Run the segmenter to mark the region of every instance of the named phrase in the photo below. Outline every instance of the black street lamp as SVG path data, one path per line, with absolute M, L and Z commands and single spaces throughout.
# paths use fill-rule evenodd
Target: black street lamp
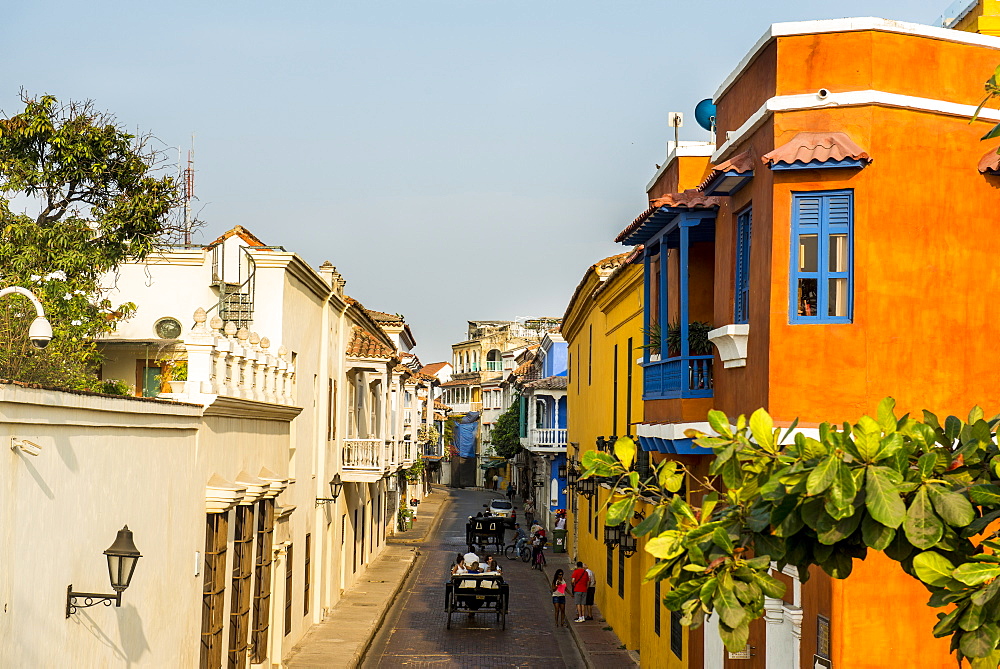
M 331 494 L 330 498 L 316 498 L 316 505 L 331 503 L 335 502 L 342 492 L 343 485 L 340 474 L 336 473 L 329 483 Z
M 632 534 L 630 524 L 626 520 L 621 527 L 619 534 L 619 547 L 626 558 L 630 558 L 636 553 L 637 547 L 637 542 L 636 537 Z
M 596 480 L 591 477 L 590 478 L 580 479 L 576 484 L 576 488 L 578 493 L 585 496 L 589 499 L 593 497 L 596 493 Z
M 567 475 L 567 466 L 564 461 L 558 468 L 558 477 L 561 479 L 566 479 Z
M 604 543 L 610 547 L 614 547 L 620 543 L 621 532 L 619 526 L 614 526 L 604 525 Z
M 111 595 L 96 593 L 74 592 L 72 583 L 67 587 L 66 619 L 80 608 L 92 607 L 100 602 L 109 607 L 113 601 L 118 608 L 121 602 L 121 594 L 130 584 L 138 558 L 142 557 L 135 546 L 132 538 L 133 534 L 126 525 L 118 533 L 115 541 L 104 553 L 107 557 L 110 581 L 115 593 Z M 77 598 L 83 598 L 83 603 L 78 603 Z

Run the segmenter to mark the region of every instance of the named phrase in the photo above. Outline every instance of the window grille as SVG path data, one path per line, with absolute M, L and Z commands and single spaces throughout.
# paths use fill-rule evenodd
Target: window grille
M 235 517 L 233 551 L 232 590 L 230 620 L 230 636 L 228 656 L 229 669 L 243 669 L 246 665 L 246 659 L 248 644 L 249 620 L 252 594 L 254 522 L 254 509 L 252 505 L 236 506 Z
M 204 565 L 203 600 L 200 663 L 201 669 L 221 669 L 224 620 L 223 616 L 225 583 L 226 546 L 228 530 L 228 513 L 207 514 Z
M 830 619 L 822 615 L 817 615 L 817 629 L 816 654 L 825 659 L 830 659 Z
M 292 588 L 293 582 L 293 546 L 289 545 L 287 548 L 285 564 L 285 591 L 284 628 L 284 635 L 286 636 L 290 633 L 292 624 L 292 599 L 293 592 Z
M 678 611 L 671 611 L 670 616 L 670 645 L 672 653 L 679 659 L 683 659 L 683 627 L 681 624 L 682 613 Z
M 262 664 L 267 657 L 267 646 L 269 627 L 271 588 L 272 549 L 274 518 L 274 499 L 266 499 L 258 502 L 257 543 L 257 557 L 255 565 L 255 580 L 253 618 L 251 633 L 252 653 L 251 664 Z
M 624 552 L 619 546 L 618 553 L 619 572 L 618 589 L 618 594 L 620 598 L 624 599 L 625 571 L 625 561 L 626 561 Z
M 606 548 L 607 557 L 606 572 L 606 582 L 609 587 L 613 586 L 614 558 L 614 549 L 611 545 L 607 545 Z
M 309 611 L 310 603 L 311 575 L 311 534 L 307 533 L 305 536 L 304 574 L 303 597 L 303 615 L 308 615 Z

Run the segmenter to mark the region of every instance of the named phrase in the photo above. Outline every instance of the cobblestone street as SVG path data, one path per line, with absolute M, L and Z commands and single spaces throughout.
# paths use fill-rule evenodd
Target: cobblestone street
M 480 613 L 470 619 L 464 612 L 453 616 L 451 629 L 446 629 L 447 614 L 444 608 L 444 585 L 456 554 L 466 552 L 465 526 L 468 516 L 482 510 L 482 505 L 499 494 L 467 490 L 452 490 L 453 502 L 448 508 L 438 531 L 421 546 L 421 556 L 366 657 L 363 667 L 584 667 L 569 630 L 554 628 L 551 602 L 546 577 L 523 562 L 499 558 L 505 579 L 510 585 L 510 604 L 506 630 L 501 630 L 494 615 Z

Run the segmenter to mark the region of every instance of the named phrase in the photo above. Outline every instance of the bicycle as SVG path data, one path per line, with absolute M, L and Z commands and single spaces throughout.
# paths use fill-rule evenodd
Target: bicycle
M 520 558 L 525 564 L 531 561 L 531 550 L 526 544 L 521 546 L 520 550 L 518 553 L 516 543 L 507 546 L 504 551 L 504 555 L 510 560 L 516 560 Z

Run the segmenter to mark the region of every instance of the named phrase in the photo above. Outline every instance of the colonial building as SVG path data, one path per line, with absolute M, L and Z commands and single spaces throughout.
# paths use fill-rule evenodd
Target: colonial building
M 704 472 L 710 456 L 683 434 L 689 428 L 708 430 L 704 414 L 713 407 L 733 416 L 763 407 L 782 425 L 854 420 L 891 394 L 902 413 L 928 409 L 940 415 L 1000 405 L 1000 394 L 990 380 L 990 338 L 966 337 L 955 347 L 956 333 L 990 327 L 989 302 L 975 299 L 984 286 L 982 270 L 1000 250 L 994 235 L 982 234 L 985 217 L 998 206 L 993 147 L 978 140 L 1000 115 L 989 108 L 970 124 L 984 84 L 1000 60 L 1000 40 L 985 35 L 877 19 L 863 18 L 772 25 L 715 93 L 716 146 L 699 186 L 661 171 L 647 189 L 649 206 L 616 240 L 641 252 L 644 278 L 641 351 L 627 347 L 639 360 L 643 409 L 615 432 L 634 431 L 646 455 L 679 459 L 696 472 Z M 824 666 L 862 668 L 954 666 L 947 641 L 928 634 L 936 621 L 923 587 L 881 554 L 871 552 L 846 580 L 833 580 L 816 568 L 810 581 L 799 584 L 794 575 L 776 574 L 789 585 L 783 600 L 768 600 L 765 617 L 753 623 L 745 650 L 726 652 L 713 619 L 667 652 L 648 633 L 669 613 L 658 604 L 623 613 L 628 599 L 655 603 L 663 593 L 639 582 L 650 562 L 639 543 L 632 565 L 610 544 L 602 577 L 619 588 L 617 606 L 610 587 L 598 590 L 611 623 L 648 666 L 766 669 Z M 589 561 L 599 533 L 584 542 L 583 511 L 576 521 L 582 556 Z M 573 353 L 583 320 L 568 316 L 565 332 Z M 574 434 L 576 359 L 570 386 L 570 442 Z M 899 211 L 919 212 L 908 225 L 899 225 Z M 978 25 L 989 10 L 989 2 L 978 5 Z M 593 498 L 600 503 L 609 491 L 598 488 Z M 873 617 L 870 611 L 891 611 L 898 615 Z M 593 447 L 580 435 L 581 451 Z

